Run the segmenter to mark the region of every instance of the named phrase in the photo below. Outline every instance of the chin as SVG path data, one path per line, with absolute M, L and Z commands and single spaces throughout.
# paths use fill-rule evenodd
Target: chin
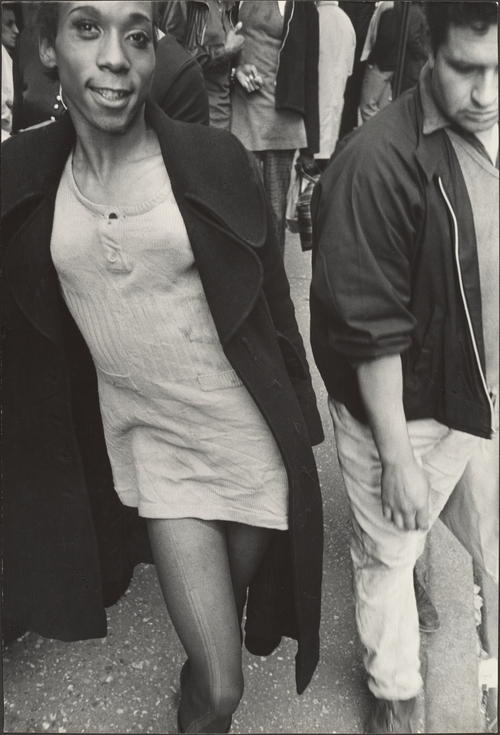
M 121 135 L 127 132 L 127 131 L 130 126 L 130 121 L 128 120 L 125 121 L 121 120 L 100 120 L 95 123 L 95 127 L 99 129 L 102 132 L 110 134 Z
M 492 129 L 497 122 L 499 117 L 493 117 L 483 120 L 472 120 L 467 118 L 459 120 L 457 120 L 457 124 L 463 129 L 468 132 L 474 134 L 484 132 Z

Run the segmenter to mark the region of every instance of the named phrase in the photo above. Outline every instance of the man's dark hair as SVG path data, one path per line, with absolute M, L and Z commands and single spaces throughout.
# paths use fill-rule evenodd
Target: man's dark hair
M 462 2 L 455 1 L 447 2 L 438 0 L 426 3 L 426 11 L 429 27 L 431 47 L 435 56 L 441 44 L 446 42 L 450 25 L 455 25 L 461 27 L 470 27 L 479 34 L 483 34 L 487 32 L 490 26 L 498 23 L 497 3 L 493 2 L 478 2 L 474 1 Z

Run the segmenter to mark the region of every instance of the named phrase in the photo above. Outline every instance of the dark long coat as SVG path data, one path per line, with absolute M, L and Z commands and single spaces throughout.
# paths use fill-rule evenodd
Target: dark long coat
M 114 602 L 128 585 L 134 564 L 148 556 L 143 543 L 144 523 L 135 510 L 123 507 L 114 491 L 100 417 L 94 368 L 87 348 L 62 299 L 49 250 L 56 192 L 66 159 L 75 141 L 75 131 L 68 116 L 53 124 L 15 137 L 2 146 L 2 221 L 5 252 L 3 324 L 4 350 L 4 613 L 11 621 L 46 636 L 68 641 L 106 635 L 105 605 Z M 289 531 L 278 533 L 250 588 L 246 644 L 252 652 L 269 653 L 284 634 L 297 638 L 296 679 L 299 693 L 307 686 L 318 660 L 322 550 L 322 509 L 319 485 L 311 444 L 320 442 L 323 436 L 310 376 L 267 201 L 252 160 L 236 138 L 226 132 L 172 121 L 155 104 L 147 103 L 147 117 L 158 136 L 173 191 L 183 217 L 209 305 L 225 354 L 265 417 L 279 446 L 290 479 Z

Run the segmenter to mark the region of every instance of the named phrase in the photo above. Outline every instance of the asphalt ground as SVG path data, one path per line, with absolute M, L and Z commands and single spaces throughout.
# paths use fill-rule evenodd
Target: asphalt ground
M 9 646 L 4 655 L 4 732 L 131 733 L 175 733 L 179 690 L 178 676 L 185 656 L 166 612 L 153 566 L 138 565 L 132 583 L 124 597 L 108 611 L 109 631 L 107 638 L 66 644 L 28 633 Z M 245 694 L 233 721 L 232 733 L 362 733 L 369 706 L 362 660 L 362 653 L 355 629 L 349 544 L 349 511 L 335 453 L 332 425 L 326 406 L 326 394 L 311 359 L 311 367 L 326 436 L 325 442 L 315 449 L 324 499 L 325 535 L 324 577 L 321 636 L 321 659 L 312 682 L 302 697 L 296 694 L 294 676 L 295 642 L 286 638 L 272 656 L 263 658 L 244 653 Z M 469 650 L 473 643 L 467 601 L 460 610 L 467 618 L 467 649 L 453 663 L 455 671 L 442 671 L 432 686 L 440 692 L 450 686 L 454 693 L 453 702 L 445 696 L 435 703 L 433 732 L 477 732 L 477 729 L 448 729 L 447 722 L 456 708 L 457 687 L 462 710 L 477 723 L 478 698 L 473 686 L 460 694 L 464 667 L 477 666 L 477 650 Z M 299 324 L 308 348 L 310 254 L 301 252 L 298 236 L 288 235 L 286 263 Z M 438 671 L 432 654 L 441 631 L 423 641 L 422 662 L 426 681 L 430 669 Z M 455 582 L 468 600 L 469 579 L 463 570 L 463 559 L 453 573 L 460 578 Z M 425 732 L 427 688 L 418 703 L 418 732 Z M 448 555 L 449 538 L 438 556 Z M 448 651 L 455 645 L 448 639 L 444 644 Z M 440 615 L 446 608 L 446 598 L 439 608 Z M 444 660 L 440 645 L 436 659 Z M 453 639 L 456 620 L 448 634 Z M 443 589 L 438 580 L 433 587 Z

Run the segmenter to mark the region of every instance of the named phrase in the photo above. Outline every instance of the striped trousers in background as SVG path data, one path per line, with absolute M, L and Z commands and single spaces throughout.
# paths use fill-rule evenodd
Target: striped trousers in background
M 280 251 L 284 256 L 285 236 L 285 220 L 288 190 L 290 183 L 292 166 L 295 150 L 276 150 L 254 151 L 254 155 L 259 165 L 263 180 L 265 189 L 268 195 L 276 224 Z

